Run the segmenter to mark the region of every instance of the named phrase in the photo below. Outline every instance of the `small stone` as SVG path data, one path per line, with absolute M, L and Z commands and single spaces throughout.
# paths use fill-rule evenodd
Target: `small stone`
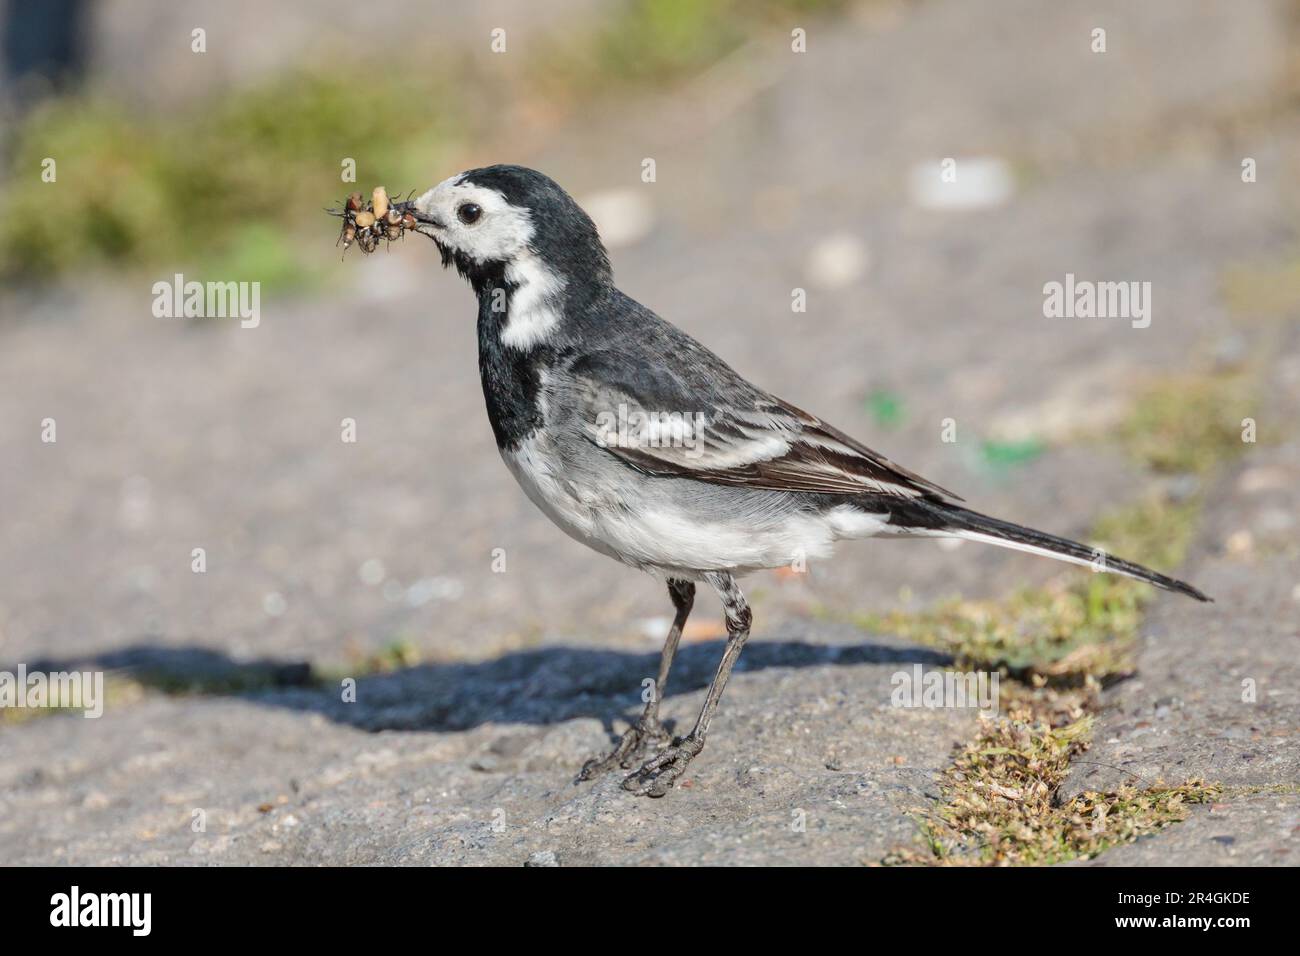
M 555 852 L 547 850 L 535 853 L 531 855 L 524 865 L 526 867 L 557 867 L 560 865 Z
M 386 570 L 384 564 L 378 558 L 371 558 L 362 563 L 358 570 L 358 576 L 363 583 L 373 586 L 381 584 L 386 579 Z
M 839 233 L 822 238 L 811 248 L 805 267 L 805 272 L 812 285 L 827 289 L 839 289 L 853 285 L 865 275 L 869 264 L 869 253 L 865 242 L 858 236 L 848 233 Z
M 673 623 L 669 617 L 650 617 L 639 620 L 639 629 L 646 638 L 658 641 L 662 641 Z
M 1228 554 L 1240 557 L 1249 555 L 1253 550 L 1253 536 L 1249 530 L 1242 529 L 1234 532 L 1226 538 L 1225 549 Z
M 458 600 L 464 592 L 463 583 L 457 578 L 440 576 L 422 578 L 413 583 L 406 591 L 406 603 L 411 607 L 419 607 L 434 600 Z
M 1003 205 L 1009 200 L 1015 190 L 1015 181 L 1010 165 L 998 157 L 957 157 L 949 168 L 941 160 L 931 160 L 916 164 L 912 167 L 909 178 L 909 195 L 914 204 L 924 209 L 943 210 L 987 208 Z M 950 167 L 951 175 L 944 175 Z
M 642 191 L 628 188 L 619 188 L 596 193 L 588 196 L 580 203 L 595 223 L 605 246 L 610 249 L 625 247 L 635 244 L 650 234 L 655 224 L 654 207 Z
M 1236 482 L 1237 488 L 1241 491 L 1248 494 L 1276 490 L 1283 490 L 1291 487 L 1296 480 L 1292 473 L 1285 469 L 1276 467 L 1259 466 L 1247 469 L 1241 473 Z

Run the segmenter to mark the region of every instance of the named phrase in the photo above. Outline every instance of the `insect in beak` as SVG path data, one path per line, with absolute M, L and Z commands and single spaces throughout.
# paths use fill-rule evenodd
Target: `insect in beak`
M 431 225 L 440 225 L 437 220 L 417 211 L 409 197 L 404 201 L 391 201 L 383 186 L 374 188 L 370 201 L 366 201 L 360 192 L 351 193 L 341 208 L 326 209 L 329 214 L 341 217 L 343 221 L 338 242 L 343 245 L 344 252 L 355 243 L 366 254 L 375 251 L 380 241 L 391 242 L 401 238 L 409 229 L 433 235 L 424 229 Z

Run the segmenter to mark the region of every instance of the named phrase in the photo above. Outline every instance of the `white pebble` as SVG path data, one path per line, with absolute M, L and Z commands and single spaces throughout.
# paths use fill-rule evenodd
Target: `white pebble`
M 275 617 L 279 617 L 283 615 L 287 609 L 287 603 L 284 597 L 278 592 L 270 592 L 263 597 L 263 610 L 268 616 Z
M 602 240 L 607 248 L 618 248 L 632 245 L 644 239 L 653 229 L 655 222 L 653 205 L 642 190 L 627 188 L 618 188 L 595 193 L 585 197 L 579 203 L 588 213 L 596 224 Z
M 996 207 L 1005 203 L 1014 192 L 1014 178 L 1010 166 L 1004 160 L 994 157 L 956 157 L 954 174 L 950 180 L 943 175 L 944 168 L 941 160 L 931 160 L 916 164 L 911 169 L 909 179 L 909 194 L 914 204 L 924 209 L 970 209 Z
M 815 286 L 827 289 L 836 289 L 848 287 L 859 281 L 866 274 L 870 258 L 866 243 L 858 236 L 848 233 L 836 233 L 825 237 L 816 242 L 810 251 L 805 266 L 805 273 L 809 282 Z
M 639 623 L 642 634 L 648 638 L 662 640 L 671 626 L 671 619 L 667 617 L 652 617 L 642 619 Z
M 406 591 L 406 603 L 412 607 L 419 607 L 433 600 L 457 600 L 462 596 L 464 589 L 463 583 L 455 578 L 442 576 L 422 578 L 413 583 Z
M 363 583 L 374 586 L 383 582 L 386 577 L 386 570 L 384 564 L 377 557 L 367 560 L 361 564 L 358 570 L 358 575 Z

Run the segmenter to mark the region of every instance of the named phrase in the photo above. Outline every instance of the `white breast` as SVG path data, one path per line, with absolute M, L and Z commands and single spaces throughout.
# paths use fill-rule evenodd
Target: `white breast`
M 597 536 L 594 502 L 585 499 L 580 490 L 562 474 L 561 460 L 544 434 L 537 433 L 524 440 L 516 449 L 502 451 L 503 460 L 531 501 L 558 526 L 572 537 L 614 557 L 619 556 L 601 545 Z
M 639 494 L 630 481 L 598 489 L 565 473 L 564 464 L 542 432 L 522 442 L 516 450 L 503 452 L 503 459 L 530 499 L 568 535 L 600 552 L 635 567 L 690 576 L 702 570 L 726 570 L 742 573 L 759 569 L 789 566 L 796 561 L 828 556 L 836 539 L 869 536 L 885 529 L 883 516 L 866 515 L 847 506 L 818 514 L 783 512 L 742 506 L 743 493 L 733 499 L 738 505 L 729 513 L 709 504 L 709 497 L 668 495 L 660 483 L 651 494 Z

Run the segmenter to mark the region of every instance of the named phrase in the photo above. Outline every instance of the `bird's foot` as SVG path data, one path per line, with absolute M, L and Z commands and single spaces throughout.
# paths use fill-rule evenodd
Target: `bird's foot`
M 686 769 L 689 763 L 703 748 L 703 739 L 692 735 L 677 739 L 672 745 L 650 760 L 623 781 L 623 788 L 635 794 L 655 798 L 664 796 Z
M 669 734 L 657 718 L 646 719 L 643 715 L 622 736 L 615 748 L 606 756 L 593 758 L 587 761 L 578 775 L 578 781 L 587 781 L 618 766 L 625 769 L 631 767 L 652 741 L 669 740 Z

